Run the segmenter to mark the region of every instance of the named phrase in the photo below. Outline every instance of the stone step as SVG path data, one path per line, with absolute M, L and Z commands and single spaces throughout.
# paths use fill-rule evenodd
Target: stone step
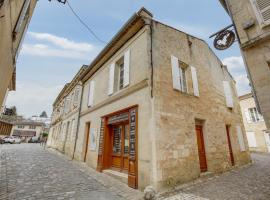
M 103 170 L 103 173 L 112 177 L 126 184 L 128 184 L 128 174 L 119 172 L 119 171 L 112 170 L 110 169 L 106 169 L 108 170 Z

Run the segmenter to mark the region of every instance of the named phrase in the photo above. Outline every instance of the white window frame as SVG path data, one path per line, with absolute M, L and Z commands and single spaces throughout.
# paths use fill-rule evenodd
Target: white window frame
M 30 9 L 30 6 L 31 0 L 25 0 L 21 11 L 15 27 L 13 32 L 14 34 L 18 34 L 20 32 L 23 22 L 24 21 L 27 14 L 28 9 Z
M 270 19 L 266 21 L 264 19 L 262 15 L 263 10 L 260 9 L 257 3 L 258 0 L 250 0 L 256 17 L 259 23 L 262 28 L 266 26 L 270 25 Z M 267 8 L 270 9 L 270 8 L 267 7 L 266 6 L 266 11 L 267 9 Z

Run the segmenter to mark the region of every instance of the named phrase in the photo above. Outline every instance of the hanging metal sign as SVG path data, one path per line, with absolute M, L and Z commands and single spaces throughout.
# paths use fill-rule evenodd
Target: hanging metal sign
M 220 32 L 217 34 L 215 39 L 214 40 L 214 47 L 219 50 L 224 50 L 229 48 L 235 41 L 236 37 L 234 32 L 230 30 L 222 30 L 224 31 Z

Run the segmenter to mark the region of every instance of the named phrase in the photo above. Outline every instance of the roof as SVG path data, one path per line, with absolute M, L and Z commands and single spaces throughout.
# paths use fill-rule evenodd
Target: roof
M 240 96 L 239 95 L 239 100 L 244 100 L 249 98 L 253 98 L 253 97 L 252 93 L 247 93 L 247 94 Z
M 30 120 L 24 120 L 22 121 L 17 121 L 13 122 L 13 125 L 27 125 L 40 126 L 44 126 L 46 125 L 42 122 L 38 122 Z
M 143 7 L 139 10 L 139 11 L 132 15 L 132 16 L 122 27 L 111 40 L 103 49 L 98 55 L 92 62 L 89 66 L 89 67 L 85 72 L 82 77 L 82 81 L 84 82 L 88 80 L 90 76 L 94 73 L 116 52 L 146 24 L 145 18 L 146 19 L 152 19 L 153 16 L 152 13 Z
M 53 106 L 55 106 L 57 102 L 65 96 L 65 94 L 68 94 L 77 84 L 81 79 L 83 74 L 85 71 L 89 66 L 87 65 L 83 65 L 77 73 L 70 82 L 66 84 L 58 95 L 53 104 Z

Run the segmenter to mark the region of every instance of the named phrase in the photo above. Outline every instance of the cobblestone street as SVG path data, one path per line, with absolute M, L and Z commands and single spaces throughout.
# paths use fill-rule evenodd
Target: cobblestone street
M 28 144 L 10 145 L 0 145 L 0 200 L 11 199 L 9 200 L 17 199 L 21 200 L 26 199 L 80 199 L 91 199 L 95 200 L 104 199 L 114 200 L 131 199 L 142 199 L 142 193 L 132 189 L 114 179 L 89 168 L 76 162 L 71 161 L 64 156 L 57 153 L 45 150 L 38 144 Z M 261 200 L 266 200 L 270 199 L 270 155 L 264 154 L 253 154 L 253 165 L 234 170 L 223 174 L 206 179 L 206 181 L 197 181 L 196 184 L 176 189 L 159 197 L 160 200 L 170 200 L 199 199 L 204 200 L 209 199 L 214 200 L 225 199 L 236 200 L 240 199 Z
M 184 200 L 188 199 L 197 200 L 259 200 L 270 200 L 270 154 L 252 154 L 253 164 L 242 168 L 233 170 L 220 175 L 209 178 L 205 181 L 200 182 L 200 181 L 196 184 L 172 191 L 168 194 L 164 195 L 161 199 L 172 200 Z
M 88 168 L 75 162 L 71 162 L 65 157 L 44 149 L 38 144 L 14 144 L 12 145 L 7 144 L 3 145 L 0 145 L 0 199 L 3 200 L 9 199 L 10 200 L 16 199 L 21 200 L 25 199 L 30 200 L 50 199 L 54 200 L 58 199 L 99 200 L 108 200 L 137 199 L 141 198 L 141 193 L 128 187 L 112 178 Z

